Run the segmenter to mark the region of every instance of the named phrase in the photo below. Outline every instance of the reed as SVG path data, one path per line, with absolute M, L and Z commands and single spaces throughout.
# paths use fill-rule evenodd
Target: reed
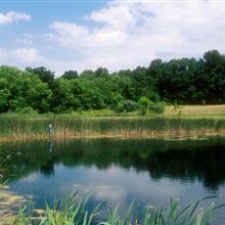
M 87 210 L 88 198 L 84 199 L 78 197 L 77 193 L 72 197 L 72 201 L 67 199 L 68 200 L 61 202 L 60 200 L 52 209 L 46 204 L 46 210 L 40 215 L 35 217 L 25 215 L 25 208 L 23 208 L 19 211 L 18 215 L 10 225 L 26 225 L 30 224 L 43 225 L 89 225 L 93 224 L 100 225 L 167 225 L 209 225 L 213 223 L 215 214 L 218 209 L 225 207 L 225 204 L 219 205 L 212 203 L 209 206 L 205 211 L 201 207 L 201 203 L 204 201 L 216 198 L 215 196 L 210 196 L 199 200 L 192 204 L 182 208 L 180 204 L 180 201 L 171 197 L 168 208 L 158 207 L 145 207 L 140 214 L 135 212 L 136 206 L 133 201 L 124 215 L 120 215 L 118 207 L 112 210 L 111 209 L 102 221 L 101 216 L 101 205 L 99 205 L 90 211 Z M 6 221 L 5 225 L 8 225 Z
M 149 212 L 149 210 L 148 209 L 144 220 L 144 225 L 154 224 L 157 225 L 202 225 L 211 224 L 213 221 L 213 214 L 220 208 L 224 208 L 225 204 L 220 204 L 222 205 L 215 206 L 214 202 L 211 203 L 208 208 L 204 211 L 204 209 L 203 208 L 199 208 L 202 202 L 211 199 L 213 199 L 217 196 L 210 196 L 198 200 L 192 204 L 189 205 L 183 208 L 181 208 L 179 199 L 175 199 L 171 197 L 168 209 L 166 210 L 162 207 L 161 207 L 154 209 L 153 213 Z
M 0 118 L 0 124 L 1 128 L 0 133 L 0 140 L 32 139 L 45 138 L 49 138 L 48 126 L 51 122 L 53 126 L 53 132 L 50 137 L 55 138 L 80 137 L 99 137 L 103 136 L 116 137 L 120 136 L 127 137 L 145 137 L 164 136 L 184 136 L 207 135 L 225 134 L 225 119 L 221 118 L 182 118 L 176 117 L 172 118 L 158 117 L 86 117 L 79 116 L 77 117 L 65 115 L 51 116 L 24 117 L 1 115 Z

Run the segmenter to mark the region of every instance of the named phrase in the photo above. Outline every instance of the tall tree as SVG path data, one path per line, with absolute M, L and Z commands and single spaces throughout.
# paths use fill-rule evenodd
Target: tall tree
M 29 68 L 31 67 L 26 68 L 27 71 L 38 76 L 41 80 L 43 82 L 47 83 L 51 89 L 54 87 L 54 76 L 55 78 L 54 72 L 53 72 L 49 70 L 43 66 L 35 68 Z
M 208 83 L 209 82 L 207 87 L 209 95 L 209 100 L 213 103 L 221 102 L 225 102 L 225 56 L 223 56 L 216 50 L 212 50 L 205 53 L 204 52 L 203 58 L 205 63 L 204 66 L 204 73 L 207 74 L 208 79 Z
M 8 111 L 9 109 L 9 101 L 11 94 L 10 92 L 8 83 L 6 79 L 0 77 L 0 113 L 4 113 Z
M 100 68 L 96 69 L 95 73 L 94 71 L 96 77 L 107 77 L 109 74 L 108 69 L 102 67 L 98 67 Z
M 78 72 L 73 70 L 68 70 L 67 72 L 66 70 L 62 76 L 62 78 L 69 79 L 74 79 L 78 78 Z

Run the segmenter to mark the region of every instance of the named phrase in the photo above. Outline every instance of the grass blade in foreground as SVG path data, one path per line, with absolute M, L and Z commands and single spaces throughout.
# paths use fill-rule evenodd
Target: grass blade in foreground
M 163 208 L 159 208 L 147 209 L 145 212 L 144 220 L 143 224 L 146 225 L 209 225 L 213 221 L 215 214 L 216 210 L 220 208 L 225 207 L 225 204 L 217 205 L 217 206 L 213 203 L 211 204 L 205 212 L 204 211 L 200 206 L 202 202 L 209 199 L 216 198 L 216 196 L 211 196 L 209 197 L 203 198 L 190 205 L 187 206 L 183 209 L 181 209 L 179 200 L 177 199 L 170 198 L 170 202 L 169 207 L 167 210 Z
M 78 196 L 78 192 L 73 196 L 71 200 L 65 200 L 69 202 L 61 202 L 52 209 L 47 205 L 46 206 L 45 214 L 42 215 L 33 220 L 25 215 L 25 211 L 21 209 L 17 217 L 11 225 L 94 225 L 92 224 L 101 225 L 170 225 L 206 225 L 213 224 L 212 221 L 217 218 L 214 217 L 217 210 L 225 206 L 225 204 L 217 205 L 213 203 L 205 210 L 201 209 L 201 205 L 204 201 L 216 198 L 216 196 L 211 196 L 198 200 L 194 203 L 182 209 L 180 205 L 180 201 L 171 197 L 168 208 L 160 207 L 146 207 L 143 212 L 137 216 L 136 207 L 133 201 L 125 214 L 126 215 L 120 215 L 118 206 L 110 211 L 108 216 L 104 217 L 105 219 L 101 221 L 101 210 L 97 214 L 96 210 L 87 211 L 87 206 L 89 199 Z M 100 209 L 98 205 L 95 209 Z M 96 216 L 100 217 L 96 220 Z

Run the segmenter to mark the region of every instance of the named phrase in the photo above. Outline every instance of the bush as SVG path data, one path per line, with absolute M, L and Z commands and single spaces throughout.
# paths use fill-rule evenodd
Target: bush
M 134 111 L 138 109 L 138 104 L 135 102 L 131 100 L 123 100 L 119 102 L 118 102 L 117 106 L 114 109 L 114 111 L 119 113 L 122 112 L 130 112 Z
M 155 102 L 157 103 L 151 102 L 149 106 L 149 112 L 150 112 L 158 114 L 162 114 L 164 112 L 165 108 L 165 104 L 162 102 Z
M 25 107 L 21 108 L 16 109 L 16 111 L 15 112 L 19 114 L 35 115 L 36 115 L 40 114 L 39 113 L 31 107 Z
M 148 113 L 154 113 L 159 114 L 164 112 L 165 108 L 165 104 L 162 102 L 156 102 L 150 101 L 147 97 L 143 96 L 143 98 L 142 96 L 138 102 L 139 107 L 140 111 L 141 116 L 142 115 L 146 115 Z
M 130 112 L 134 111 L 138 109 L 138 104 L 135 102 L 131 100 L 125 100 L 124 102 L 123 100 L 123 105 L 124 111 L 129 112 Z
M 142 115 L 146 115 L 148 111 L 149 106 L 151 102 L 147 97 L 144 96 L 140 98 L 138 102 L 140 113 Z

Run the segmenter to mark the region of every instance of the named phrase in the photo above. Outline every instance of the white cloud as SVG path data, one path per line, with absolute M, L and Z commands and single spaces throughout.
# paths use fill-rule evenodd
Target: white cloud
M 31 16 L 27 14 L 18 12 L 16 12 L 10 11 L 12 12 L 4 13 L 0 13 L 0 24 L 6 24 L 21 21 L 19 20 L 27 21 L 31 20 Z
M 13 62 L 23 64 L 28 63 L 28 64 L 32 63 L 36 63 L 41 61 L 43 59 L 40 54 L 38 50 L 34 48 L 18 48 L 9 50 L 9 49 L 0 48 L 0 60 L 5 63 L 6 62 Z
M 32 45 L 33 43 L 34 36 L 30 34 L 24 34 L 22 38 L 16 38 L 15 41 L 16 43 L 26 45 Z
M 57 21 L 53 22 L 50 26 L 52 32 L 47 36 L 53 40 L 68 51 L 74 52 L 75 57 L 65 63 L 74 67 L 80 70 L 90 68 L 94 69 L 101 66 L 107 67 L 110 71 L 128 68 L 134 68 L 139 65 L 148 66 L 151 60 L 158 58 L 168 59 L 184 57 L 200 57 L 204 52 L 214 48 L 219 50 L 221 53 L 225 53 L 225 21 L 223 18 L 225 14 L 225 4 L 220 1 L 206 1 L 202 0 L 196 1 L 146 1 L 132 2 L 112 1 L 105 7 L 91 13 L 85 16 L 84 21 L 86 25 L 79 25 L 75 23 L 68 23 Z
M 123 30 L 125 29 L 129 29 L 135 22 L 135 14 L 124 5 L 117 5 L 102 9 L 101 10 L 97 11 L 91 13 L 90 16 L 84 17 L 87 19 L 92 20 L 98 23 L 101 22 L 105 23 L 108 26 L 113 29 Z
M 16 48 L 18 49 L 11 50 L 9 53 L 11 58 L 12 58 L 18 61 L 26 63 L 31 63 L 36 62 L 41 60 L 43 58 L 40 55 L 38 50 L 33 48 Z
M 65 23 L 56 21 L 50 25 L 50 27 L 55 33 L 55 35 L 51 34 L 48 34 L 47 36 L 52 39 L 54 39 L 59 42 L 62 46 L 70 48 L 79 48 L 83 41 L 83 38 L 87 37 L 89 34 L 89 32 L 87 28 L 83 26 L 79 26 L 75 24 L 69 23 Z

